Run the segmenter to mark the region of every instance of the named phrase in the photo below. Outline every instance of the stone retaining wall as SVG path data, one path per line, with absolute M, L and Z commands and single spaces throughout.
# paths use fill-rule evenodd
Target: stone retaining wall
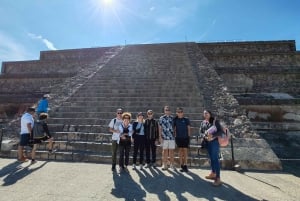
M 294 51 L 296 50 L 295 41 L 293 40 L 286 40 L 284 41 L 265 41 L 243 42 L 227 42 L 205 43 L 200 43 L 198 44 L 202 51 L 205 55 L 210 54 L 223 54 L 244 53 L 250 53 L 279 52 L 289 52 Z
M 241 65 L 246 66 L 249 68 L 254 67 L 283 66 L 292 66 L 299 65 L 299 61 L 297 61 L 298 57 L 298 55 L 294 53 L 288 53 L 284 54 L 283 53 L 279 53 L 275 54 L 245 54 L 241 55 L 237 54 L 227 55 L 206 55 L 206 56 L 214 67 L 240 67 Z
M 105 53 L 109 52 L 112 48 L 113 47 L 100 47 L 96 48 L 92 48 L 76 49 L 63 50 L 51 51 L 41 51 L 40 54 L 40 59 L 43 60 L 60 60 L 58 61 L 65 60 L 88 60 L 92 58 L 98 58 L 102 56 Z

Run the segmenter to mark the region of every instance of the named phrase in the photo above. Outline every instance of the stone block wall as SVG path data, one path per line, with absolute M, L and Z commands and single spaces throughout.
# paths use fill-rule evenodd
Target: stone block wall
M 40 59 L 43 60 L 60 60 L 58 61 L 67 60 L 87 60 L 93 58 L 98 58 L 102 56 L 105 53 L 109 52 L 112 48 L 113 47 L 105 47 L 101 48 L 94 48 L 74 49 L 66 50 L 46 51 L 41 51 L 40 54 Z
M 3 62 L 2 69 L 3 76 L 4 75 L 26 75 L 29 77 L 31 77 L 35 75 L 46 74 L 48 78 L 49 77 L 56 77 L 58 73 L 59 74 L 66 75 L 71 75 L 78 72 L 79 68 L 86 62 L 78 60 L 79 61 L 73 61 L 71 62 L 66 60 L 59 61 L 61 60 L 57 60 L 43 61 L 37 60 L 35 61 L 29 61 L 7 62 Z
M 223 68 L 230 67 L 238 67 L 243 66 L 246 68 L 256 67 L 283 66 L 295 66 L 297 63 L 296 53 L 264 53 L 250 54 L 244 53 L 246 54 L 231 54 L 233 55 L 228 54 L 224 55 L 225 54 L 207 54 L 206 56 L 209 60 L 213 66 L 218 67 L 225 67 Z
M 217 72 L 223 79 L 230 92 L 235 93 L 283 93 L 287 93 L 298 97 L 300 93 L 300 52 L 296 52 L 295 41 L 290 41 L 251 42 L 222 43 L 198 44 L 201 49 L 210 62 L 215 68 Z
M 49 91 L 43 88 L 47 87 L 51 88 L 51 86 L 56 85 L 63 82 L 66 78 L 55 78 L 51 77 L 49 78 L 7 78 L 9 79 L 4 78 L 0 79 L 0 93 L 22 93 L 20 92 L 27 93 L 31 93 L 45 91 Z
M 295 41 L 293 40 L 286 40 L 284 41 L 270 41 L 238 42 L 227 42 L 205 43 L 200 43 L 198 44 L 201 50 L 205 55 L 212 54 L 225 54 L 244 53 L 260 53 L 273 52 L 271 53 L 278 52 L 289 52 L 294 51 L 296 50 Z

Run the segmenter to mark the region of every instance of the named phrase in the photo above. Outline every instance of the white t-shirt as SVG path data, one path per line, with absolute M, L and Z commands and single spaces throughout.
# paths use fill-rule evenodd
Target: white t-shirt
M 111 120 L 108 126 L 114 130 L 119 130 L 119 127 L 122 123 L 123 122 L 122 119 L 120 119 L 115 118 Z M 112 140 L 117 140 L 118 142 L 120 135 L 119 133 L 113 133 L 112 138 Z M 116 119 L 116 121 L 114 120 Z M 115 121 L 115 124 L 114 122 Z
M 33 116 L 32 115 L 28 113 L 24 113 L 21 118 L 21 130 L 20 134 L 22 135 L 23 134 L 27 134 L 29 133 L 27 125 L 29 123 L 31 123 L 31 128 L 33 128 L 34 122 Z

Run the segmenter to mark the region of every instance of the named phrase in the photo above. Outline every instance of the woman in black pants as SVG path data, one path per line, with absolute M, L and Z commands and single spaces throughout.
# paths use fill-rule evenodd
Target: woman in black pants
M 127 171 L 128 171 L 127 167 L 129 163 L 129 154 L 131 146 L 132 127 L 131 123 L 130 125 L 131 114 L 129 113 L 123 113 L 122 116 L 123 121 L 121 125 L 119 127 L 120 134 L 119 147 L 119 154 L 120 152 L 119 160 L 120 172 L 124 170 Z M 124 160 L 124 155 L 125 157 L 125 161 Z M 124 161 L 125 163 L 125 167 L 124 165 Z
M 143 113 L 141 112 L 139 112 L 137 116 L 137 121 L 133 123 L 133 138 L 134 144 L 133 163 L 133 168 L 135 171 L 136 167 L 137 155 L 139 151 L 139 161 L 140 169 L 143 169 L 144 157 L 145 138 L 144 125 L 144 120 Z

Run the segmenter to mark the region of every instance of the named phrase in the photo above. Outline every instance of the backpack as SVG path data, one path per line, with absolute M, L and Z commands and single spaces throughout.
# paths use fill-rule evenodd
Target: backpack
M 33 137 L 33 139 L 38 139 L 42 138 L 46 136 L 45 133 L 45 131 L 43 125 L 44 122 L 42 121 L 35 121 L 34 124 L 32 131 Z
M 218 136 L 218 140 L 219 144 L 221 147 L 225 147 L 229 144 L 230 134 L 229 130 L 227 128 L 223 128 L 224 134 L 223 132 L 221 136 Z

